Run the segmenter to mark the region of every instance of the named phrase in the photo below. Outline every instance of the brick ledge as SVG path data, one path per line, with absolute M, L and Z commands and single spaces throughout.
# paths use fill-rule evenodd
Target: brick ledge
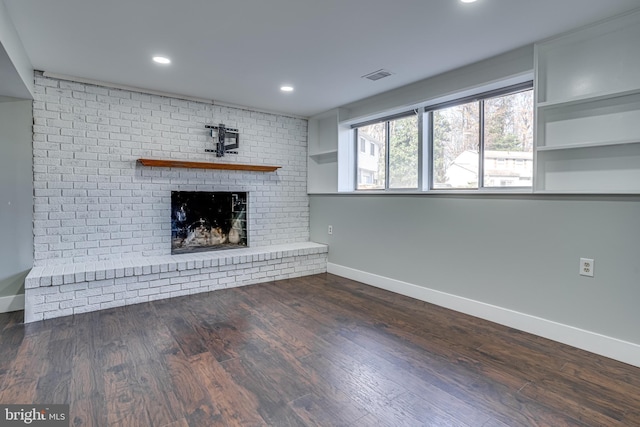
M 32 289 L 40 287 L 68 285 L 88 281 L 93 281 L 134 276 L 213 267 L 271 260 L 276 259 L 317 254 L 328 252 L 328 245 L 311 242 L 300 242 L 287 244 L 218 251 L 204 252 L 189 254 L 129 258 L 116 260 L 82 263 L 73 263 L 58 265 L 34 267 L 25 280 L 25 289 Z

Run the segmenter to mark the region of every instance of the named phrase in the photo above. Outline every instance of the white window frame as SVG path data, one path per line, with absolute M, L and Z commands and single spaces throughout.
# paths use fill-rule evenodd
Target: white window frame
M 385 123 L 386 130 L 385 131 L 385 180 L 383 189 L 358 189 L 358 157 L 360 153 L 357 149 L 354 158 L 354 169 L 356 173 L 354 177 L 353 188 L 355 192 L 422 192 L 424 187 L 422 183 L 423 157 L 423 139 L 422 122 L 424 115 L 421 110 L 415 109 L 400 113 L 352 125 L 351 127 L 355 140 L 359 142 L 360 138 L 358 132 L 358 128 L 377 123 Z M 418 123 L 418 171 L 418 185 L 414 188 L 390 188 L 389 185 L 390 176 L 389 172 L 390 140 L 390 129 L 389 122 L 395 120 L 408 117 L 416 114 Z M 380 149 L 374 145 L 374 156 Z
M 506 194 L 510 193 L 521 194 L 530 194 L 534 192 L 533 184 L 536 172 L 535 157 L 530 161 L 524 160 L 525 165 L 532 164 L 531 186 L 505 187 L 495 186 L 486 188 L 483 184 L 484 174 L 484 138 L 480 141 L 481 149 L 479 156 L 480 167 L 478 173 L 478 188 L 455 188 L 447 189 L 433 188 L 433 172 L 432 157 L 433 153 L 432 118 L 431 112 L 436 110 L 474 101 L 478 101 L 534 89 L 533 77 L 529 74 L 526 79 L 519 78 L 504 82 L 504 87 L 493 84 L 485 86 L 488 90 L 468 96 L 461 90 L 461 97 L 450 96 L 440 98 L 442 102 L 415 104 L 413 108 L 394 114 L 359 122 L 344 123 L 345 137 L 351 140 L 350 147 L 355 147 L 355 151 L 346 150 L 354 154 L 349 156 L 350 182 L 343 191 L 350 191 L 356 193 L 401 193 L 430 194 L 465 193 L 470 194 L 491 193 Z M 406 189 L 389 188 L 389 136 L 387 131 L 385 157 L 385 182 L 384 189 L 358 189 L 358 157 L 360 153 L 358 145 L 354 145 L 353 141 L 359 141 L 357 129 L 371 124 L 383 122 L 405 117 L 414 113 L 418 114 L 418 188 Z M 484 115 L 484 108 L 481 104 L 481 115 Z M 481 117 L 481 128 L 484 123 L 484 117 Z

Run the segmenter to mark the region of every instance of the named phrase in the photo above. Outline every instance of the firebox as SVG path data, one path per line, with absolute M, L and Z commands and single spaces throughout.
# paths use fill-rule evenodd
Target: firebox
M 247 212 L 247 192 L 206 192 L 184 191 L 171 191 L 171 254 L 178 254 L 191 253 L 205 251 L 243 248 L 248 246 Z

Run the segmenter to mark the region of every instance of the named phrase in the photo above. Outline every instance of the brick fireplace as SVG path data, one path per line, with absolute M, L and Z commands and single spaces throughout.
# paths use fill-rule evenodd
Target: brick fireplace
M 34 103 L 34 268 L 26 286 L 26 306 L 28 321 L 131 303 L 237 285 L 326 271 L 326 248 L 309 242 L 309 204 L 306 192 L 306 157 L 307 121 L 303 119 L 55 79 L 36 74 L 36 95 Z M 244 192 L 248 194 L 248 240 L 252 244 L 245 254 L 171 255 L 171 191 Z M 282 166 L 277 172 L 261 172 L 144 167 L 135 162 L 139 158 L 153 158 Z M 204 152 L 214 144 L 205 126 L 219 122 L 240 130 L 242 141 L 238 154 L 216 159 L 214 154 Z M 260 268 L 286 258 L 285 265 L 275 268 L 279 274 L 262 275 Z M 173 285 L 164 292 L 141 291 L 152 282 L 159 288 Z M 181 282 L 174 277 L 184 277 L 198 273 L 198 280 Z M 52 289 L 69 284 L 65 291 L 74 292 L 74 298 L 61 298 L 64 288 Z M 160 275 L 171 271 L 179 273 L 163 282 Z M 241 280 L 227 272 L 243 271 Z M 111 292 L 108 297 L 100 298 L 107 286 Z

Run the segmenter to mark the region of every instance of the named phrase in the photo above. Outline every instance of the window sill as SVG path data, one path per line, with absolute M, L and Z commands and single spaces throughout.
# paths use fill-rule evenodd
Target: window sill
M 473 190 L 469 189 L 451 190 L 446 189 L 421 191 L 417 190 L 357 190 L 345 192 L 340 192 L 340 194 L 361 195 L 489 195 L 520 194 L 527 195 L 534 194 L 533 190 L 529 188 L 525 189 L 519 188 L 517 189 L 503 189 L 499 190 L 495 189 L 481 189 Z
M 400 190 L 390 191 L 366 190 L 350 191 L 308 193 L 309 195 L 358 196 L 423 196 L 427 197 L 436 196 L 445 196 L 449 197 L 460 196 L 468 197 L 469 196 L 477 197 L 490 196 L 503 196 L 507 197 L 512 196 L 549 197 L 587 196 L 640 197 L 640 191 L 573 191 L 569 190 L 565 191 L 546 191 L 540 190 L 536 191 L 519 189 L 519 190 L 446 190 L 417 191 L 415 190 L 404 191 Z

